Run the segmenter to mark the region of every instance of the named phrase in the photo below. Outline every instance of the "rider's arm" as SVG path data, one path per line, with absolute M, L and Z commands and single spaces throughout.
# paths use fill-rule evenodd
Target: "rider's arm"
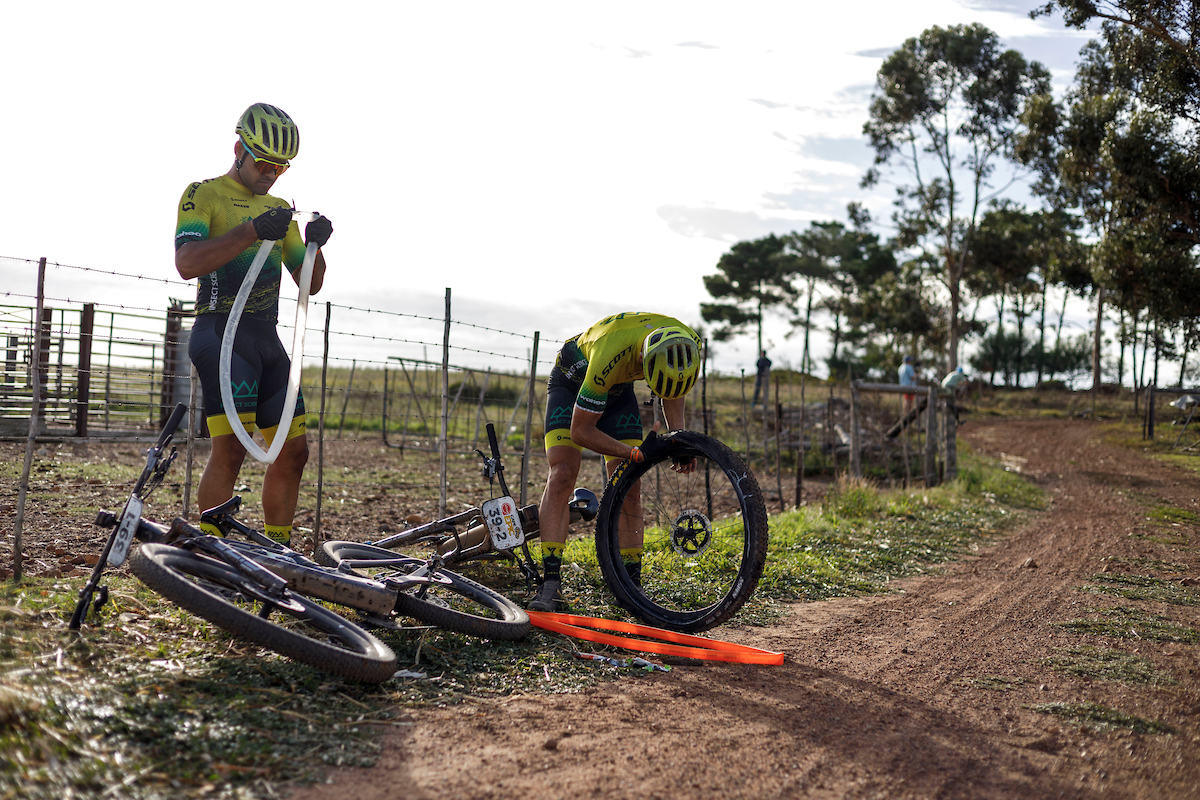
M 214 238 L 184 242 L 177 247 L 175 254 L 175 264 L 178 272 L 183 279 L 190 280 L 211 273 L 235 258 L 239 254 L 255 243 L 258 239 L 251 221 L 247 221 Z
M 629 458 L 633 448 L 619 441 L 599 430 L 597 426 L 602 414 L 585 411 L 577 406 L 573 410 L 571 425 L 571 441 L 585 448 L 604 455 Z
M 314 295 L 318 293 L 322 287 L 326 266 L 322 251 L 318 250 L 315 260 L 310 283 L 309 295 Z M 301 269 L 297 269 L 290 273 L 294 281 L 299 285 Z
M 685 422 L 685 397 L 669 399 L 662 400 L 663 411 L 668 431 L 680 430 L 684 428 Z

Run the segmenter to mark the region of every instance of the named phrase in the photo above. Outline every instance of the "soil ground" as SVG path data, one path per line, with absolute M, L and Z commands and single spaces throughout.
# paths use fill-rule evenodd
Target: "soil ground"
M 1200 529 L 1186 521 L 1164 531 L 1148 523 L 1147 503 L 1157 501 L 1196 511 L 1196 479 L 1183 471 L 1102 441 L 1095 423 L 1080 420 L 997 418 L 971 421 L 960 434 L 980 451 L 1001 458 L 1047 490 L 1052 508 L 971 558 L 950 564 L 937 575 L 899 582 L 893 595 L 797 604 L 781 623 L 771 628 L 722 627 L 713 635 L 787 653 L 784 665 L 776 667 L 712 664 L 626 678 L 569 695 L 520 696 L 410 711 L 406 726 L 381 736 L 382 756 L 375 769 L 333 771 L 326 783 L 294 792 L 295 800 L 403 798 L 792 798 L 1180 798 L 1200 796 L 1200 663 L 1196 644 L 1083 636 L 1052 624 L 1087 617 L 1090 609 L 1129 605 L 1190 627 L 1200 626 L 1200 607 L 1127 600 L 1080 590 L 1090 577 L 1105 570 L 1139 572 L 1138 564 L 1175 565 L 1173 578 L 1190 586 L 1200 571 Z M 1137 654 L 1178 681 L 1171 685 L 1141 686 L 1071 676 L 1051 670 L 1045 660 L 1067 648 L 1088 644 Z M 1168 734 L 1095 729 L 1030 708 L 1053 703 L 1095 703 L 1169 726 Z

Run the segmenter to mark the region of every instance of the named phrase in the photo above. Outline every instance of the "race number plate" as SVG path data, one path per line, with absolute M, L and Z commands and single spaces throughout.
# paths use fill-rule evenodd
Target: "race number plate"
M 131 495 L 122 514 L 108 557 L 108 564 L 115 567 L 120 566 L 125 560 L 129 550 L 143 510 L 143 501 L 135 495 Z
M 524 542 L 524 536 L 517 513 L 517 506 L 512 498 L 506 496 L 484 502 L 482 506 L 483 515 L 491 537 L 493 547 L 498 550 L 508 550 L 518 546 Z

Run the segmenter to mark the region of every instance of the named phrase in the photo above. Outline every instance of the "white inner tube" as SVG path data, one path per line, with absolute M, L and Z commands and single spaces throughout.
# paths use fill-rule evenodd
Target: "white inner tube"
M 254 441 L 242 423 L 234 405 L 231 382 L 231 362 L 233 345 L 241 315 L 250 293 L 265 261 L 276 242 L 271 240 L 263 240 L 231 309 L 222 340 L 219 369 L 219 379 L 222 400 L 226 416 L 234 433 L 249 454 L 259 461 L 270 464 L 274 462 L 287 438 L 287 433 L 294 418 L 294 407 L 300 380 L 310 284 L 318 246 L 315 242 L 310 242 L 307 246 L 300 277 L 288 386 L 279 424 L 269 450 L 265 451 Z

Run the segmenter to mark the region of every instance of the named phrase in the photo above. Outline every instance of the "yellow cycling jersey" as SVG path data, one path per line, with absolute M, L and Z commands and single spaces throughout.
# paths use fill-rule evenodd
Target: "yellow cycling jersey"
M 643 379 L 642 348 L 645 339 L 655 330 L 662 327 L 678 326 L 688 332 L 700 347 L 699 337 L 680 321 L 665 315 L 641 312 L 624 312 L 599 320 L 583 332 L 567 341 L 559 354 L 557 365 L 567 380 L 581 384 L 575 406 L 593 413 L 603 413 L 609 392 L 619 385 Z
M 223 176 L 191 184 L 181 198 L 178 209 L 175 249 L 187 243 L 215 238 L 272 208 L 291 204 L 270 195 L 257 195 L 232 177 Z M 284 239 L 273 247 L 250 293 L 243 313 L 249 317 L 277 321 L 281 262 L 291 271 L 303 265 L 305 247 L 297 224 L 292 222 Z M 197 314 L 228 314 L 260 246 L 257 242 L 220 268 L 199 278 L 196 308 Z

